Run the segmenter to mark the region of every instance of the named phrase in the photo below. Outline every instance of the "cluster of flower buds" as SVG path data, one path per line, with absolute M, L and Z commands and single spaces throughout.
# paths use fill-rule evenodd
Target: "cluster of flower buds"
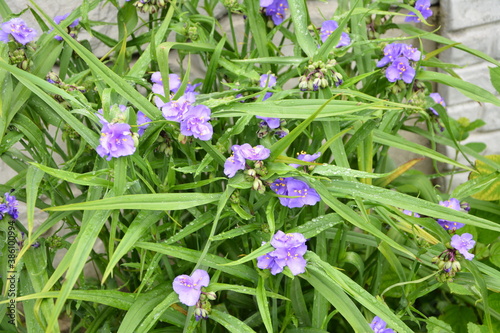
M 71 84 L 67 84 L 61 80 L 59 76 L 54 72 L 50 71 L 46 76 L 46 81 L 55 85 L 64 90 L 68 92 L 75 91 L 79 91 L 83 93 L 87 92 L 84 86 L 82 86 Z
M 35 52 L 36 48 L 34 43 L 31 42 L 22 47 L 16 48 L 11 48 L 8 54 L 9 54 L 10 63 L 25 71 L 29 70 L 33 65 L 33 63 L 31 59 L 31 55 Z
M 133 5 L 139 9 L 142 13 L 148 13 L 152 14 L 157 12 L 163 8 L 166 7 L 167 1 L 165 0 L 137 0 Z
M 461 264 L 457 259 L 463 258 L 467 260 L 472 260 L 475 255 L 469 252 L 476 245 L 472 235 L 468 233 L 465 233 L 461 235 L 454 235 L 451 239 L 448 248 L 439 255 L 433 258 L 432 262 L 437 265 L 440 270 L 437 277 L 440 282 L 452 282 L 454 277 L 461 269 Z
M 199 299 L 197 303 L 196 302 L 196 307 L 194 312 L 195 316 L 195 318 L 198 322 L 201 319 L 207 319 L 209 314 L 211 310 L 211 305 L 210 300 L 216 300 L 216 294 L 213 292 L 206 292 L 202 291 Z
M 328 78 L 330 77 L 337 87 L 343 83 L 343 78 L 341 74 L 334 71 L 333 69 L 337 62 L 333 59 L 330 59 L 326 64 L 321 61 L 317 61 L 309 64 L 307 68 L 308 72 L 300 77 L 299 82 L 299 89 L 303 91 L 316 91 L 321 88 L 326 88 L 330 85 Z
M 439 255 L 432 259 L 432 263 L 437 265 L 439 269 L 438 275 L 437 276 L 437 280 L 441 282 L 452 282 L 455 275 L 461 270 L 461 266 L 460 262 L 456 260 L 456 249 L 447 249 Z
M 290 131 L 284 127 L 287 124 L 285 119 L 256 116 L 256 118 L 263 120 L 259 124 L 259 128 L 257 132 L 257 137 L 262 138 L 266 136 L 271 133 L 276 135 L 281 138 L 285 137 Z

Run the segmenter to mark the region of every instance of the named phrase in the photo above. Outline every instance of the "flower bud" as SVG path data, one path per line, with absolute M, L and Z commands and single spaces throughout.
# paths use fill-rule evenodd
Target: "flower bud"
M 454 261 L 452 264 L 452 271 L 457 272 L 459 272 L 461 269 L 461 265 L 459 261 Z
M 205 295 L 207 296 L 208 300 L 216 300 L 217 296 L 216 296 L 215 292 L 206 292 Z

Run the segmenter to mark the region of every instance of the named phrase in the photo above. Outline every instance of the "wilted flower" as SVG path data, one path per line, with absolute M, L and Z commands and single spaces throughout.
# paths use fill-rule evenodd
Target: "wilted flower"
M 270 269 L 271 274 L 275 275 L 283 271 L 284 267 L 288 266 L 293 275 L 297 275 L 305 272 L 305 268 L 307 263 L 303 256 L 307 250 L 307 246 L 305 245 L 306 239 L 301 233 L 290 233 L 286 234 L 280 230 L 273 237 L 270 244 L 275 248 L 275 250 L 257 258 L 257 266 L 262 269 Z
M 370 326 L 374 333 L 394 333 L 394 330 L 389 328 L 386 328 L 387 324 L 386 322 L 379 317 L 377 316 L 375 316 L 370 324 Z
M 414 7 L 417 10 L 421 13 L 424 19 L 426 19 L 432 15 L 433 13 L 431 9 L 430 8 L 430 0 L 417 0 Z M 409 15 L 405 18 L 405 22 L 419 22 L 422 20 L 416 15 L 415 11 L 408 14 Z
M 15 196 L 12 195 L 8 192 L 4 194 L 4 200 L 2 203 L 0 198 L 0 220 L 2 220 L 5 215 L 5 214 L 9 214 L 13 220 L 18 219 L 19 213 L 17 209 L 18 203 L 18 202 Z
M 33 41 L 37 35 L 36 30 L 29 28 L 23 20 L 19 18 L 14 18 L 1 24 L 0 35 L 0 41 L 7 43 L 10 41 L 9 34 L 14 40 L 23 45 Z
M 321 27 L 320 32 L 320 37 L 323 43 L 324 42 L 325 42 L 330 35 L 338 28 L 338 24 L 336 21 L 332 20 L 326 20 L 328 21 L 324 21 Z M 340 41 L 338 43 L 336 47 L 338 48 L 340 47 L 349 45 L 351 41 L 349 36 L 346 32 L 342 32 L 341 35 Z
M 313 162 L 322 154 L 319 152 L 311 155 L 306 153 L 307 152 L 302 151 L 301 153 L 298 153 L 297 159 L 308 162 Z M 289 165 L 295 168 L 297 168 L 301 166 L 300 164 L 291 163 Z
M 192 306 L 196 305 L 200 298 L 201 292 L 201 288 L 209 285 L 210 279 L 209 274 L 204 270 L 198 269 L 193 272 L 191 276 L 185 275 L 181 275 L 176 277 L 173 282 L 173 288 L 175 292 L 179 295 L 179 301 L 188 306 Z
M 291 208 L 299 207 L 303 207 L 305 205 L 314 205 L 320 201 L 320 197 L 314 189 L 310 187 L 304 182 L 300 180 L 290 177 L 284 178 L 280 177 L 273 182 L 270 187 L 276 194 L 284 196 L 291 196 L 289 197 L 279 197 L 280 203 L 284 206 Z
M 444 229 L 453 231 L 461 228 L 465 226 L 465 224 L 463 223 L 441 219 L 437 219 L 437 221 Z M 462 210 L 459 199 L 453 198 L 449 198 L 451 199 L 445 201 L 441 201 L 438 203 L 442 206 L 450 208 L 457 211 L 461 211 Z
M 473 240 L 473 236 L 469 233 L 465 233 L 460 236 L 461 235 L 455 235 L 451 238 L 451 242 L 450 243 L 453 248 L 457 250 L 463 255 L 465 259 L 470 260 L 474 259 L 474 254 L 469 253 L 468 251 L 472 249 L 474 246 L 476 242 Z

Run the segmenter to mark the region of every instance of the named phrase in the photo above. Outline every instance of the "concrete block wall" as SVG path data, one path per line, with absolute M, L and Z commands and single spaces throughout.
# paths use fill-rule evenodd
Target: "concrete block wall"
M 465 46 L 478 50 L 500 61 L 500 44 L 499 40 L 500 26 L 500 0 L 440 0 L 440 22 L 442 26 L 439 33 L 445 37 L 461 43 Z M 476 119 L 481 119 L 485 121 L 486 125 L 473 132 L 465 142 L 486 142 L 487 147 L 483 154 L 500 154 L 500 107 L 487 103 L 481 104 L 471 100 L 453 88 L 440 85 L 438 91 L 446 101 L 449 115 L 454 118 L 466 117 L 472 121 Z M 494 65 L 470 54 L 457 49 L 450 49 L 442 53 L 439 57 L 443 62 L 456 64 L 464 67 L 455 69 L 456 73 L 465 80 L 475 84 L 499 96 L 490 82 L 489 67 L 494 67 Z M 454 178 L 452 188 L 467 180 L 467 174 L 461 174 Z M 455 151 L 449 150 L 447 155 L 454 156 Z

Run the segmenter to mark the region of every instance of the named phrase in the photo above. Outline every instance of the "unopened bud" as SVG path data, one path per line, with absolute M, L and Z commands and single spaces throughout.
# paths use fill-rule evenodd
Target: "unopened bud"
M 216 296 L 215 292 L 206 292 L 205 294 L 209 300 L 216 300 L 217 296 Z

